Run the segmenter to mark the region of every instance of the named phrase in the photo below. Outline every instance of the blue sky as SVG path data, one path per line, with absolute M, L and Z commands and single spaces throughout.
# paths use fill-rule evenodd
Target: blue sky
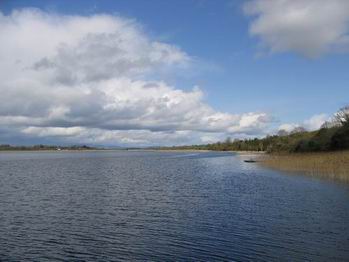
M 148 1 L 130 0 L 109 1 L 105 0 L 95 1 L 90 0 L 80 1 L 19 1 L 13 0 L 0 2 L 0 8 L 4 16 L 11 16 L 12 11 L 32 7 L 40 9 L 42 13 L 85 17 L 102 14 L 134 20 L 141 30 L 149 39 L 174 46 L 184 52 L 190 59 L 190 66 L 176 67 L 158 74 L 156 70 L 141 78 L 146 80 L 163 81 L 176 89 L 191 92 L 194 86 L 198 86 L 202 92 L 204 102 L 218 112 L 242 115 L 248 112 L 263 112 L 269 116 L 270 121 L 265 129 L 271 132 L 283 124 L 301 125 L 313 116 L 321 114 L 330 116 L 339 108 L 348 103 L 349 61 L 347 39 L 349 15 L 340 11 L 347 6 L 343 1 L 335 0 L 333 6 L 323 7 L 333 11 L 333 20 L 331 14 L 316 27 L 309 15 L 300 18 L 305 28 L 309 23 L 309 34 L 298 28 L 296 23 L 284 23 L 273 19 L 280 19 L 278 15 L 285 9 L 285 17 L 295 11 L 308 8 L 314 16 L 322 14 L 323 10 L 318 6 L 307 6 L 311 1 L 298 0 L 283 6 L 270 8 L 267 0 L 245 1 L 237 1 L 180 0 L 174 1 L 152 0 Z M 217 139 L 227 135 L 264 135 L 264 132 L 220 131 Z M 321 29 L 325 24 L 334 29 L 343 28 L 334 36 L 327 36 Z M 269 21 L 281 24 L 280 28 L 267 27 Z M 189 131 L 185 128 L 179 131 Z M 199 128 L 198 132 L 204 131 Z

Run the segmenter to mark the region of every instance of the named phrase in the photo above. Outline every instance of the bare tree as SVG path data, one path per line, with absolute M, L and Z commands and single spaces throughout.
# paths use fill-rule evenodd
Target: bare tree
M 282 129 L 280 129 L 277 133 L 278 136 L 287 136 L 288 134 L 288 132 L 286 130 Z
M 232 139 L 229 137 L 227 137 L 225 141 L 226 144 L 231 144 L 232 143 Z
M 324 129 L 323 128 L 327 129 L 332 127 L 336 124 L 334 124 L 333 121 L 326 121 L 321 125 L 320 129 Z
M 295 127 L 291 132 L 291 134 L 301 133 L 306 132 L 306 129 L 304 127 L 298 126 L 300 127 Z
M 334 117 L 335 117 L 335 120 L 342 125 L 345 125 L 349 123 L 349 105 L 346 106 L 338 110 Z

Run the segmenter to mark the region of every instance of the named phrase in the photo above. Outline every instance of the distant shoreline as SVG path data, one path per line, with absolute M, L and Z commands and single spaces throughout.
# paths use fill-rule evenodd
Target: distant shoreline
M 0 150 L 0 154 L 2 152 L 87 152 L 106 151 L 121 151 L 123 150 L 115 149 L 64 149 L 60 150 L 52 149 L 41 149 L 43 150 L 37 149 L 10 149 L 8 150 Z
M 203 150 L 187 149 L 148 149 L 144 148 L 146 149 L 129 149 L 125 151 L 137 151 L 154 152 L 212 152 L 209 150 Z
M 118 151 L 133 152 L 137 151 L 148 152 L 217 152 L 236 153 L 242 155 L 247 155 L 252 154 L 259 155 L 266 154 L 266 152 L 262 151 L 224 151 L 210 150 L 188 149 L 146 149 L 148 148 L 140 149 L 142 148 L 136 149 L 126 149 L 122 148 L 118 149 L 99 149 L 95 148 L 97 149 L 63 149 L 59 150 L 55 149 L 0 149 L 0 153 L 3 152 L 99 152 Z

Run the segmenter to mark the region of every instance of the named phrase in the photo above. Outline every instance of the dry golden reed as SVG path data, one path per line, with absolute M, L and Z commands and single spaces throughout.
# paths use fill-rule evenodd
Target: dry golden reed
M 349 183 L 349 151 L 341 151 L 339 152 L 309 153 L 285 154 L 276 154 L 266 155 L 261 158 L 263 158 L 261 162 L 265 166 L 286 171 L 297 171 L 303 172 L 309 175 L 319 177 L 325 178 L 332 179 L 344 182 Z

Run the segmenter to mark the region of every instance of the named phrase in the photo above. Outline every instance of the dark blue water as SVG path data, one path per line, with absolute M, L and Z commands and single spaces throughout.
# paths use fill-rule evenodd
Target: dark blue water
M 214 153 L 140 152 L 24 152 L 20 153 L 0 153 L 0 261 L 28 260 L 33 261 L 120 261 L 127 260 L 174 261 L 349 261 L 349 186 L 297 175 L 292 175 L 264 169 L 255 164 L 244 163 L 240 157 L 232 154 Z

